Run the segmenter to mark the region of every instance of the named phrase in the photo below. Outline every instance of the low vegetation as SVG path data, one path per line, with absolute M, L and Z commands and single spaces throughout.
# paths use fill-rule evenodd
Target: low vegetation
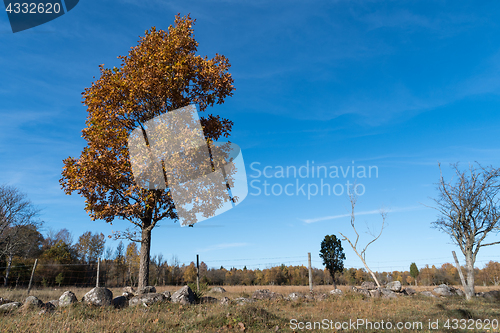
M 470 302 L 461 297 L 433 298 L 420 295 L 387 299 L 375 299 L 348 292 L 347 287 L 339 286 L 344 292 L 343 296 L 329 296 L 323 300 L 310 301 L 304 300 L 292 301 L 279 299 L 273 300 L 261 300 L 243 305 L 198 304 L 190 306 L 168 303 L 163 303 L 148 307 L 140 306 L 122 309 L 115 309 L 111 307 L 100 308 L 78 304 L 49 313 L 39 314 L 40 310 L 18 310 L 5 314 L 0 314 L 0 331 L 5 332 L 205 332 L 300 332 L 295 323 L 320 322 L 326 319 L 334 324 L 361 319 L 380 323 L 381 321 L 395 323 L 422 323 L 422 328 L 406 330 L 426 332 L 461 331 L 443 328 L 448 319 L 482 321 L 500 318 L 500 302 L 477 297 Z M 208 296 L 219 298 L 226 296 L 232 299 L 239 297 L 250 297 L 255 290 L 265 288 L 284 295 L 294 292 L 308 293 L 308 286 L 224 286 L 227 292 L 223 294 L 207 292 Z M 31 293 L 45 302 L 59 297 L 65 289 L 44 288 Z M 0 289 L 1 297 L 22 302 L 26 297 L 26 291 Z M 328 293 L 332 287 L 324 286 L 316 286 L 315 293 Z M 72 289 L 79 300 L 89 289 Z M 179 287 L 171 286 L 157 289 L 160 293 L 166 290 L 173 292 Z M 434 323 L 439 320 L 439 330 L 429 329 L 429 322 Z M 416 287 L 417 291 L 432 290 L 432 287 Z M 489 291 L 492 287 L 477 287 L 478 291 Z M 115 296 L 121 294 L 121 289 L 112 289 Z M 351 327 L 342 331 L 358 331 L 365 327 L 360 327 L 356 330 Z M 371 329 L 370 331 L 382 332 L 384 329 Z M 314 329 L 302 331 L 326 331 Z M 498 328 L 489 332 L 499 332 Z M 469 328 L 462 332 L 471 332 Z

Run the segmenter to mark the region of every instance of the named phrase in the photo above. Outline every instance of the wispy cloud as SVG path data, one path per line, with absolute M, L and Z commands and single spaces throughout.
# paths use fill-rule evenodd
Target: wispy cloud
M 424 207 L 418 206 L 412 206 L 410 207 L 397 208 L 389 209 L 380 209 L 360 212 L 356 212 L 355 214 L 356 216 L 363 215 L 369 215 L 380 214 L 382 210 L 383 211 L 388 213 L 395 212 L 411 211 L 415 210 L 424 209 Z M 349 212 L 348 214 L 344 214 L 328 216 L 321 217 L 308 219 L 300 219 L 301 221 L 306 223 L 308 224 L 317 222 L 324 221 L 332 220 L 346 217 L 350 217 L 351 215 Z
M 217 244 L 206 248 L 197 250 L 199 252 L 206 252 L 231 248 L 248 246 L 250 244 L 246 243 L 220 243 L 222 244 Z

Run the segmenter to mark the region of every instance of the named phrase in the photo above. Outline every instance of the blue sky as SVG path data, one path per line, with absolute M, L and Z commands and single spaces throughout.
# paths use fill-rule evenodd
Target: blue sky
M 111 226 L 102 221 L 91 221 L 84 210 L 84 200 L 77 195 L 65 196 L 58 183 L 64 158 L 79 155 L 86 142 L 80 137 L 87 111 L 81 101 L 81 94 L 99 74 L 98 65 L 119 66 L 117 56 L 125 54 L 152 25 L 164 30 L 173 23 L 175 14 L 190 15 L 197 20 L 194 27 L 200 55 L 224 54 L 229 60 L 236 90 L 224 105 L 213 107 L 210 112 L 232 119 L 235 125 L 230 140 L 241 147 L 249 182 L 249 195 L 236 208 L 188 229 L 166 219 L 153 233 L 151 254 L 162 253 L 169 262 L 175 254 L 181 263 L 190 263 L 197 255 L 210 266 L 263 268 L 281 264 L 307 264 L 307 253 L 312 252 L 313 266 L 321 267 L 319 252 L 321 240 L 328 234 L 354 236 L 347 216 L 350 204 L 346 195 L 317 195 L 309 198 L 297 191 L 290 195 L 264 195 L 265 180 L 277 191 L 290 183 L 289 191 L 301 185 L 320 184 L 321 178 L 283 178 L 258 176 L 264 169 L 277 171 L 280 167 L 310 165 L 332 167 L 376 167 L 379 175 L 356 180 L 365 190 L 356 207 L 361 246 L 368 241 L 367 228 L 377 229 L 382 221 L 377 211 L 383 207 L 388 211 L 387 224 L 381 238 L 368 249 L 366 259 L 373 270 L 408 270 L 412 261 L 420 267 L 452 261 L 451 250 L 459 251 L 448 236 L 431 227 L 437 212 L 429 207 L 437 193 L 435 184 L 439 176 L 438 161 L 442 164 L 445 177 L 451 179 L 450 163 L 460 162 L 463 167 L 476 160 L 484 165 L 500 166 L 498 128 L 500 124 L 500 3 L 492 1 L 477 3 L 466 2 L 322 1 L 217 1 L 81 1 L 70 13 L 43 25 L 13 35 L 5 12 L 0 15 L 0 103 L 0 182 L 20 187 L 41 209 L 46 230 L 68 228 L 76 238 L 87 230 L 110 235 L 112 230 L 124 230 L 130 223 L 118 221 Z M 498 246 L 480 249 L 476 265 L 482 267 L 488 260 L 500 260 Z M 363 267 L 361 262 L 345 241 L 346 267 Z M 338 190 L 356 178 L 349 176 L 322 180 Z M 107 246 L 116 247 L 117 242 L 109 240 Z

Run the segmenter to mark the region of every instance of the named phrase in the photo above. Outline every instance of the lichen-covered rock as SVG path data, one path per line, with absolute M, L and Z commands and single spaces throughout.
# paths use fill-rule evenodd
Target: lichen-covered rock
M 361 284 L 361 288 L 369 290 L 373 290 L 377 287 L 375 283 L 370 281 L 366 281 Z
M 141 305 L 148 306 L 165 301 L 165 297 L 163 294 L 155 293 L 151 293 L 147 294 L 144 294 L 136 296 L 130 299 L 128 303 L 130 307 L 135 306 L 141 304 Z
M 216 298 L 208 296 L 204 296 L 200 298 L 200 302 L 201 304 L 210 303 L 216 303 L 220 301 Z
M 434 293 L 440 296 L 453 296 L 454 294 L 449 287 L 445 284 L 442 284 L 437 287 L 433 289 Z
M 465 294 L 461 289 L 455 288 L 451 288 L 453 293 L 459 296 L 465 296 Z
M 382 298 L 390 299 L 395 298 L 397 298 L 397 294 L 392 290 L 387 288 L 381 288 L 380 290 Z
M 129 286 L 127 286 L 123 288 L 122 291 L 124 293 L 129 293 L 135 295 L 135 291 L 133 287 Z
M 405 296 L 406 295 L 411 296 L 417 293 L 416 292 L 413 288 L 408 288 L 410 287 L 403 289 L 402 292 Z
M 368 297 L 371 297 L 371 295 L 369 291 L 370 290 L 364 289 L 356 289 L 355 292 L 361 294 L 362 294 Z
M 42 307 L 44 303 L 36 297 L 34 296 L 28 296 L 25 301 L 23 305 L 23 307 L 28 308 L 40 308 Z
M 261 300 L 266 299 L 273 299 L 282 298 L 282 295 L 279 294 L 271 291 L 267 289 L 262 289 L 264 290 L 257 290 L 253 293 L 252 298 L 255 299 Z
M 72 291 L 65 291 L 60 297 L 58 302 L 58 306 L 61 307 L 65 307 L 78 302 L 77 298 L 75 295 Z
M 419 293 L 422 295 L 428 297 L 436 297 L 432 292 L 428 291 L 423 291 Z
M 331 290 L 330 293 L 331 295 L 340 296 L 343 294 L 342 290 L 338 289 L 333 289 L 335 290 Z
M 252 299 L 249 299 L 244 297 L 240 297 L 233 300 L 237 305 L 244 305 L 246 304 L 256 302 Z
M 381 297 L 381 293 L 380 289 L 372 289 L 374 290 L 369 290 L 370 296 L 373 298 L 379 298 Z
M 59 306 L 59 300 L 51 300 L 48 302 L 44 304 L 50 303 L 51 304 L 56 308 Z
M 128 306 L 129 302 L 128 298 L 127 297 L 122 295 L 123 296 L 118 296 L 112 299 L 112 305 L 116 308 L 124 308 Z
M 156 293 L 156 288 L 153 286 L 145 286 L 144 288 L 138 289 L 137 294 L 141 295 L 143 294 Z
M 386 288 L 394 292 L 400 292 L 402 287 L 401 282 L 396 280 L 397 281 L 394 281 L 387 283 Z
M 297 301 L 301 299 L 305 299 L 305 295 L 301 293 L 299 293 L 293 292 L 288 295 L 288 299 L 292 300 L 293 301 Z
M 5 303 L 7 304 L 0 305 L 0 313 L 10 312 L 19 308 L 22 304 L 19 302 L 11 302 L 9 303 Z
M 13 302 L 13 301 L 6 299 L 0 297 L 0 305 L 11 303 Z
M 91 304 L 97 306 L 111 306 L 112 304 L 113 297 L 113 293 L 108 289 L 104 287 L 95 287 L 83 296 L 82 301 L 83 302 L 89 304 Z
M 42 315 L 40 314 L 50 313 L 54 311 L 56 307 L 53 303 L 49 302 L 48 302 L 44 304 L 43 303 L 42 310 L 37 314 Z
M 490 290 L 492 291 L 484 292 L 482 295 L 482 297 L 493 300 L 497 300 L 500 301 L 500 290 Z
M 123 292 L 122 295 L 123 296 L 129 300 L 134 297 L 134 294 L 127 292 Z
M 194 304 L 195 302 L 195 296 L 193 292 L 189 286 L 185 286 L 175 292 L 171 297 L 171 302 L 174 303 L 180 303 L 181 305 Z
M 217 286 L 212 288 L 211 287 L 210 292 L 219 293 L 225 293 L 226 291 L 225 289 L 219 286 Z
M 229 305 L 231 301 L 230 300 L 228 297 L 224 297 L 220 300 L 220 304 L 223 305 Z
M 165 296 L 165 300 L 167 301 L 170 301 L 171 299 L 171 292 L 169 291 L 165 291 L 161 293 Z

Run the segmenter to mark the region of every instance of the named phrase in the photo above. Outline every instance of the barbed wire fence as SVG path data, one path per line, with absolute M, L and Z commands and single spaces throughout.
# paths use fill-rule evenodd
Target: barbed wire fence
M 31 280 L 31 288 L 70 286 L 85 288 L 99 286 L 120 286 L 133 285 L 137 283 L 136 279 L 127 274 L 126 267 L 120 267 L 121 273 L 117 275 L 113 272 L 118 269 L 111 259 L 96 262 L 68 264 L 34 263 L 30 265 L 25 263 L 13 264 L 10 268 L 8 279 L 5 284 L 7 267 L 0 267 L 0 273 L 4 277 L 0 282 L 0 287 L 29 289 Z M 282 265 L 295 266 L 303 266 L 309 269 L 308 256 L 288 256 L 284 257 L 242 258 L 232 259 L 208 260 L 202 261 L 208 266 L 221 265 L 229 262 L 228 269 L 241 269 L 249 265 L 251 269 L 268 269 Z M 374 261 L 369 264 L 378 272 L 408 271 L 410 263 L 407 259 L 397 261 Z M 411 259 L 411 262 L 425 262 L 429 267 L 434 266 L 438 268 L 447 263 L 453 263 L 450 257 L 438 257 L 434 258 Z M 195 260 L 188 262 L 176 262 L 174 266 L 167 266 L 176 268 L 189 266 L 193 262 L 197 263 L 197 278 L 200 279 L 199 263 Z M 499 256 L 492 256 L 476 261 L 476 265 L 498 260 Z M 311 260 L 314 270 L 323 270 L 323 262 L 319 260 Z M 343 263 L 345 268 L 364 269 L 361 263 L 355 266 L 351 260 L 347 265 Z M 156 276 L 154 284 L 166 284 L 165 276 Z M 402 270 L 401 262 L 407 263 L 408 268 Z M 156 275 L 173 274 L 164 271 Z M 257 264 L 251 263 L 260 262 Z

